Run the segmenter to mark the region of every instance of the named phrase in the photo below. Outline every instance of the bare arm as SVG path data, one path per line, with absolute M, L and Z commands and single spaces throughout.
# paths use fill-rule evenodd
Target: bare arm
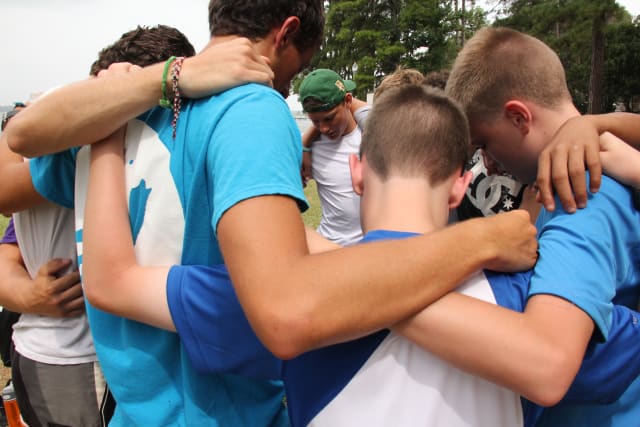
M 41 266 L 36 277 L 32 279 L 25 267 L 18 246 L 13 244 L 0 244 L 0 305 L 12 311 L 23 313 L 36 314 L 53 317 L 66 317 L 80 315 L 84 310 L 84 303 L 78 271 L 59 276 L 61 271 L 65 270 L 71 264 L 71 260 L 54 259 Z
M 538 199 L 549 210 L 555 210 L 554 193 L 554 188 L 566 212 L 574 212 L 576 207 L 581 208 L 586 207 L 587 197 L 587 192 L 585 176 L 585 168 L 590 171 L 590 191 L 597 192 L 600 186 L 601 166 L 599 155 L 600 147 L 599 136 L 606 132 L 610 132 L 635 147 L 640 147 L 640 115 L 631 113 L 611 113 L 599 115 L 588 115 L 572 118 L 563 125 L 554 136 L 551 142 L 539 156 L 537 184 L 540 190 Z
M 155 106 L 161 97 L 162 63 L 140 69 L 129 64 L 117 64 L 110 67 L 111 74 L 99 79 L 91 79 L 75 83 L 55 91 L 32 105 L 13 118 L 5 130 L 9 147 L 24 156 L 31 157 L 61 151 L 69 147 L 90 144 L 106 137 L 133 118 Z M 210 45 L 201 53 L 185 60 L 179 83 L 182 96 L 194 98 L 206 96 L 251 81 L 269 83 L 274 75 L 263 58 L 256 53 L 248 40 L 239 37 L 226 42 Z
M 391 325 L 417 312 L 449 291 L 473 272 L 483 267 L 504 270 L 522 269 L 533 265 L 536 257 L 535 229 L 529 222 L 528 214 L 520 210 L 491 218 L 469 220 L 429 235 L 398 241 L 375 242 L 309 256 L 301 219 L 294 201 L 286 197 L 264 196 L 242 201 L 225 212 L 218 224 L 218 235 L 222 251 L 239 299 L 252 326 L 265 345 L 280 358 L 290 358 L 307 350 L 354 338 Z M 258 216 L 264 219 L 259 222 L 254 221 Z
M 13 153 L 8 147 L 6 143 L 6 137 L 4 133 L 0 137 L 0 181 L 2 185 L 0 192 L 0 212 L 4 214 L 10 214 L 22 210 L 30 208 L 46 201 L 35 189 L 32 183 L 31 177 L 29 169 L 29 164 L 24 162 L 22 156 Z
M 169 330 L 175 330 L 169 311 L 166 295 L 166 282 L 169 266 L 155 267 L 139 266 L 136 259 L 126 203 L 123 148 L 124 127 L 108 138 L 92 147 L 89 184 L 83 235 L 84 247 L 84 257 L 83 272 L 86 297 L 93 305 L 102 310 Z
M 619 181 L 636 189 L 640 189 L 640 151 L 610 133 L 606 133 L 601 136 L 600 141 L 601 151 L 600 156 L 603 169 L 608 175 Z
M 511 389 L 532 401 L 544 406 L 553 405 L 562 399 L 577 374 L 594 327 L 593 322 L 586 313 L 566 300 L 548 295 L 537 295 L 530 299 L 523 314 L 454 292 L 447 295 L 412 318 L 401 323 L 394 328 L 399 333 L 432 353 L 469 372 Z

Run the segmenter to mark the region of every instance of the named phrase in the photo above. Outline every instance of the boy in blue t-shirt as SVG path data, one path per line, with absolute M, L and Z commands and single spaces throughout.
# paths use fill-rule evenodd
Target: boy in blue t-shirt
M 569 363 L 559 374 L 576 371 L 583 352 L 593 338 L 606 340 L 612 338 L 612 321 L 616 320 L 614 303 L 636 309 L 640 292 L 640 214 L 634 206 L 633 191 L 604 175 L 599 193 L 588 195 L 589 207 L 571 214 L 559 209 L 552 211 L 542 210 L 537 221 L 540 249 L 540 257 L 531 278 L 525 315 L 540 316 L 541 324 L 548 333 L 547 349 Z M 562 65 L 556 54 L 541 41 L 513 30 L 502 28 L 484 28 L 473 36 L 457 57 L 446 87 L 447 94 L 461 103 L 469 119 L 473 145 L 483 149 L 506 171 L 514 175 L 525 184 L 534 183 L 538 174 L 538 157 L 551 142 L 552 137 L 564 123 L 579 115 L 569 94 Z M 620 398 L 606 401 L 607 405 L 582 405 L 565 402 L 544 411 L 541 425 L 628 425 L 637 423 L 639 409 L 640 381 L 635 371 L 624 373 L 625 381 L 631 384 Z M 531 359 L 529 366 L 532 371 L 541 366 Z M 548 405 L 556 404 L 559 398 L 542 401 Z M 627 350 L 621 350 L 615 357 L 624 358 Z M 551 389 L 551 396 L 563 396 Z M 622 374 L 611 378 L 619 381 Z

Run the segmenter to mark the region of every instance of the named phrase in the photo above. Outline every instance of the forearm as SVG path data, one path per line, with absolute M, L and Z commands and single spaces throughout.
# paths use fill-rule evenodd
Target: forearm
M 156 105 L 161 96 L 161 84 L 163 65 L 157 64 L 134 72 L 99 78 L 89 79 L 63 87 L 42 98 L 15 116 L 5 130 L 9 147 L 14 151 L 28 157 L 33 157 L 60 151 L 71 147 L 89 144 L 104 138 L 131 119 Z
M 44 198 L 38 194 L 33 185 L 28 164 L 23 161 L 22 157 L 10 151 L 6 144 L 6 139 L 4 133 L 0 138 L 0 182 L 3 183 L 0 192 L 0 211 L 4 214 L 9 214 L 30 208 L 44 202 Z
M 285 209 L 277 204 L 278 197 L 262 197 L 247 200 L 231 208 L 220 220 L 218 231 L 222 251 L 238 296 L 252 325 L 266 346 L 281 358 L 293 357 L 303 351 L 355 338 L 396 323 L 420 310 L 454 288 L 473 272 L 483 267 L 498 267 L 495 263 L 498 252 L 491 220 L 485 219 L 467 221 L 429 235 L 398 241 L 375 242 L 309 256 L 305 245 L 304 230 L 293 202 Z M 255 216 L 266 212 L 270 227 L 249 226 Z M 292 229 L 296 222 L 300 223 L 297 237 Z
M 121 145 L 95 159 L 92 154 L 88 195 L 85 211 L 86 215 L 83 234 L 84 248 L 84 274 L 85 295 L 94 306 L 108 312 L 174 331 L 166 299 L 166 283 L 169 267 L 142 267 L 137 263 L 129 221 L 125 195 L 124 168 Z M 103 147 L 94 146 L 98 151 Z
M 640 148 L 640 115 L 632 113 L 626 113 L 619 112 L 596 115 L 589 115 L 585 116 L 596 128 L 599 134 L 606 132 L 610 132 L 634 147 Z
M 29 311 L 22 291 L 30 286 L 31 278 L 23 264 L 21 255 L 18 246 L 13 244 L 0 244 L 0 306 L 12 311 L 22 313 Z
M 535 306 L 524 313 L 517 312 L 457 293 L 450 293 L 415 316 L 397 325 L 394 330 L 428 351 L 464 370 L 511 389 L 532 401 L 545 406 L 555 404 L 563 397 L 578 371 L 590 333 L 588 327 L 580 334 L 565 325 L 555 325 L 545 319 L 546 315 L 540 315 Z M 582 319 L 588 324 L 592 324 L 589 319 Z

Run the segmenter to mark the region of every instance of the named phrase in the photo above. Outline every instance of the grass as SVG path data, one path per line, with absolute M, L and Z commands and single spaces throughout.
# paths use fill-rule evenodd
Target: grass
M 9 218 L 2 215 L 0 215 L 0 235 L 4 235 L 4 232 L 8 224 L 9 220 Z
M 316 184 L 314 180 L 308 182 L 306 187 L 304 191 L 306 197 L 309 204 L 309 209 L 302 214 L 303 220 L 306 225 L 315 229 L 319 225 L 321 216 L 321 208 L 320 203 L 317 192 Z

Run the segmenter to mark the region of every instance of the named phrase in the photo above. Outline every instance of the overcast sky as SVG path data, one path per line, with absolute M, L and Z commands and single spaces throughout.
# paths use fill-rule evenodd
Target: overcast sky
M 90 65 L 96 58 L 98 51 L 115 40 L 123 33 L 141 25 L 151 26 L 161 24 L 173 26 L 184 32 L 198 51 L 202 49 L 208 40 L 207 0 L 0 0 L 0 38 L 2 47 L 0 65 L 0 105 L 6 105 L 16 101 L 27 101 L 32 94 L 44 91 L 54 86 L 82 79 L 88 75 Z M 634 16 L 640 14 L 640 0 L 617 0 Z

